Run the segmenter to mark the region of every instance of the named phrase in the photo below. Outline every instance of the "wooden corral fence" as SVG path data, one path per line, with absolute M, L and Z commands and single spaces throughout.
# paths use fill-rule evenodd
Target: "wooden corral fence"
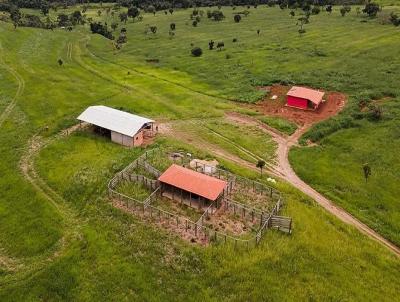
M 158 198 L 160 194 L 160 187 L 158 181 L 132 172 L 138 167 L 138 165 L 154 176 L 160 175 L 162 173 L 149 164 L 146 160 L 150 152 L 155 152 L 153 149 L 145 153 L 114 176 L 110 181 L 108 185 L 108 190 L 110 199 L 116 200 L 125 208 L 143 217 L 167 226 L 179 229 L 182 232 L 188 233 L 200 240 L 219 244 L 222 243 L 232 243 L 235 248 L 248 248 L 257 246 L 268 228 L 274 228 L 291 233 L 291 219 L 287 217 L 275 216 L 279 211 L 282 204 L 282 197 L 279 191 L 260 183 L 234 175 L 225 170 L 217 169 L 215 174 L 228 180 L 227 194 L 223 199 L 223 206 L 230 211 L 252 221 L 256 221 L 261 225 L 255 236 L 249 239 L 241 239 L 215 230 L 203 224 L 205 218 L 211 215 L 217 210 L 212 203 L 197 221 L 193 221 L 188 218 L 167 211 L 153 205 L 152 202 Z M 258 209 L 241 204 L 226 197 L 231 190 L 235 181 L 242 181 L 249 185 L 255 190 L 276 199 L 276 202 L 271 212 L 265 212 Z M 120 181 L 127 181 L 138 182 L 144 185 L 149 189 L 154 190 L 146 200 L 140 201 L 116 191 L 116 187 Z

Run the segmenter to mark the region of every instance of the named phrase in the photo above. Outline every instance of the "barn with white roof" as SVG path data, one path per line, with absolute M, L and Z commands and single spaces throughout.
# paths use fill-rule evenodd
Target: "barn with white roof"
M 99 132 L 110 137 L 112 141 L 125 146 L 133 147 L 142 145 L 146 137 L 154 136 L 157 130 L 157 126 L 153 120 L 126 112 L 100 105 L 101 106 L 91 106 L 78 116 L 78 120 L 95 126 Z

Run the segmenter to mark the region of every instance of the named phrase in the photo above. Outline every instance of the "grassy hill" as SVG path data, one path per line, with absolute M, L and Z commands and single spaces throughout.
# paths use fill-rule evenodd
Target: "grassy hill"
M 90 34 L 87 27 L 79 27 L 71 32 L 21 28 L 13 30 L 12 25 L 0 21 L 0 111 L 5 114 L 0 133 L 0 253 L 0 301 L 147 300 L 153 301 L 188 300 L 272 300 L 381 300 L 394 301 L 398 298 L 400 265 L 398 260 L 384 248 L 326 213 L 313 202 L 286 184 L 279 183 L 278 187 L 287 195 L 284 213 L 294 218 L 294 234 L 289 236 L 269 231 L 259 248 L 246 252 L 220 247 L 201 248 L 187 243 L 112 207 L 106 197 L 106 183 L 113 174 L 142 153 L 141 149 L 125 149 L 90 133 L 79 132 L 67 137 L 54 137 L 59 131 L 75 123 L 75 118 L 87 105 L 100 104 L 122 108 L 157 119 L 170 120 L 221 118 L 225 111 L 235 111 L 239 105 L 224 98 L 253 101 L 260 95 L 253 86 L 284 80 L 342 91 L 350 95 L 350 103 L 356 103 L 357 95 L 392 96 L 383 106 L 393 119 L 377 123 L 362 120 L 358 128 L 340 131 L 327 137 L 323 143 L 325 153 L 306 157 L 302 154 L 320 153 L 320 147 L 293 151 L 292 159 L 301 174 L 304 166 L 316 174 L 318 165 L 329 175 L 345 169 L 347 162 L 355 167 L 342 172 L 342 178 L 353 182 L 362 193 L 351 192 L 339 201 L 344 206 L 357 194 L 367 194 L 371 188 L 388 194 L 384 207 L 398 212 L 389 193 L 396 193 L 396 156 L 376 156 L 376 162 L 394 176 L 374 181 L 375 165 L 370 183 L 366 185 L 359 179 L 358 158 L 348 151 L 341 157 L 330 159 L 340 149 L 363 145 L 365 154 L 380 154 L 398 146 L 395 139 L 385 140 L 387 132 L 395 135 L 397 113 L 396 100 L 399 94 L 397 61 L 398 29 L 380 24 L 374 19 L 363 24 L 355 12 L 343 18 L 338 14 L 313 16 L 304 36 L 299 37 L 295 23 L 285 11 L 260 7 L 238 24 L 233 23 L 231 9 L 223 9 L 227 18 L 219 24 L 204 17 L 195 29 L 189 20 L 189 11 L 178 11 L 171 15 L 145 15 L 143 22 L 127 23 L 128 43 L 116 52 L 108 39 Z M 262 147 L 242 138 L 235 141 L 261 156 L 271 153 L 271 146 Z M 259 174 L 220 159 L 224 166 L 242 175 L 259 179 Z M 177 136 L 175 140 L 160 138 L 157 143 L 192 149 Z M 225 42 L 225 51 L 207 51 L 209 39 Z M 231 126 L 219 129 L 223 123 L 211 123 L 212 128 L 235 140 Z M 204 54 L 199 58 L 192 57 L 189 52 L 193 46 L 202 46 Z M 168 30 L 171 21 L 177 24 L 176 37 L 169 39 Z M 157 34 L 143 34 L 146 24 L 158 26 Z M 321 163 L 340 160 L 341 170 Z M 48 143 L 38 154 L 33 152 L 43 139 Z M 383 234 L 399 232 L 394 222 Z M 9 114 L 3 109 L 16 102 Z M 332 186 L 338 178 L 331 177 L 327 183 Z M 224 142 L 219 147 L 233 153 Z M 371 137 L 382 140 L 377 147 Z M 202 127 L 198 134 L 208 138 Z M 62 67 L 56 63 L 60 57 L 64 62 Z M 95 18 L 97 9 L 89 12 Z M 387 216 L 372 216 L 383 220 Z M 357 130 L 362 133 L 354 140 Z

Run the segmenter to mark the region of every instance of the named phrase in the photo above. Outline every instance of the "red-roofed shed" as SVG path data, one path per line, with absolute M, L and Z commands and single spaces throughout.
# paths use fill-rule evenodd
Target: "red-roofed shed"
M 287 92 L 287 105 L 293 107 L 303 109 L 317 109 L 320 104 L 323 100 L 324 92 L 303 87 L 294 86 Z
M 213 202 L 218 200 L 223 195 L 224 191 L 227 186 L 227 182 L 223 180 L 207 175 L 195 171 L 178 165 L 173 164 L 158 178 L 161 186 L 162 195 L 174 198 L 179 196 L 181 201 L 188 197 L 191 204 L 192 199 L 199 200 L 205 200 Z

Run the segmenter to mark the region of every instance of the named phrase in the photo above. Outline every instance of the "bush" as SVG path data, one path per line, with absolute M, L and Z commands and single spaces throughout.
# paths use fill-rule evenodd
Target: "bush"
M 373 2 L 370 2 L 366 4 L 363 10 L 363 12 L 367 14 L 370 18 L 376 17 L 377 14 L 380 10 L 380 8 L 378 4 Z
M 211 18 L 215 21 L 222 21 L 225 17 L 222 11 L 216 10 L 211 13 Z M 208 17 L 208 12 L 207 15 Z
M 319 14 L 320 12 L 321 11 L 319 6 L 314 6 L 311 11 L 312 14 L 315 15 Z
M 200 47 L 196 47 L 191 50 L 191 54 L 195 57 L 200 57 L 202 54 L 203 53 L 201 48 Z

